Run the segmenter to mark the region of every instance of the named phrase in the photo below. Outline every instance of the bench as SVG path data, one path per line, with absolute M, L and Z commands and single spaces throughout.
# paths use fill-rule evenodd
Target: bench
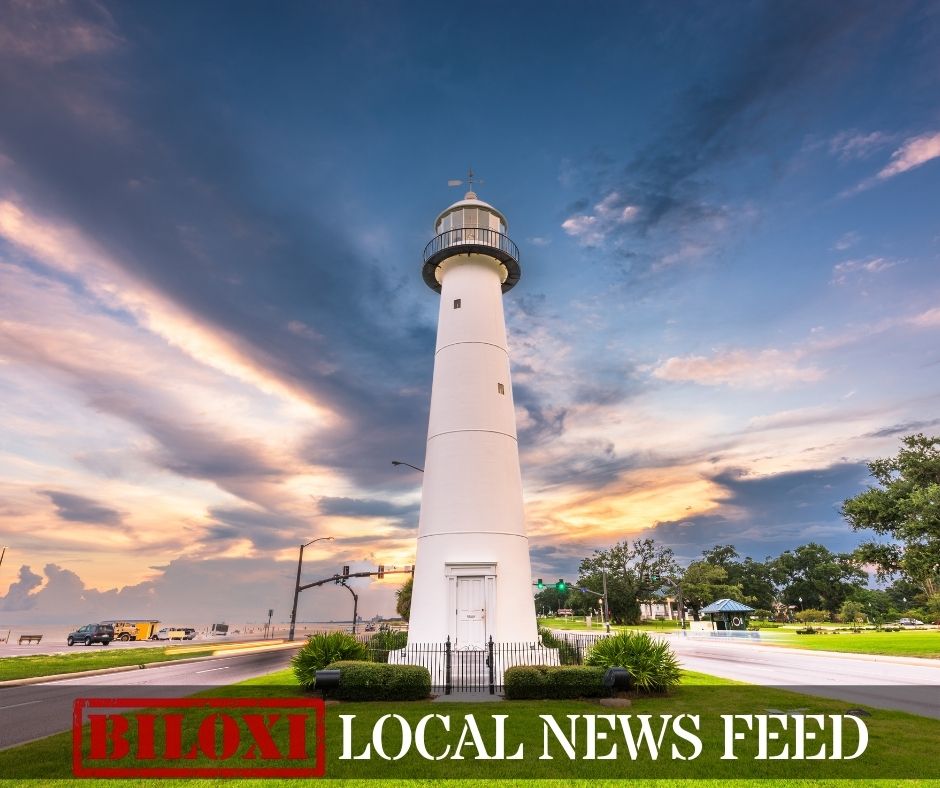
M 28 643 L 36 642 L 37 643 L 41 642 L 43 635 L 19 635 L 19 645 L 23 645 L 24 641 Z

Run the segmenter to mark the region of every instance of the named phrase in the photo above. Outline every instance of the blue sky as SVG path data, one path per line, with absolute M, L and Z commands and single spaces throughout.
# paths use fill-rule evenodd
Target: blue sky
M 653 534 L 686 561 L 719 541 L 759 559 L 813 539 L 843 551 L 859 540 L 837 516 L 839 502 L 865 486 L 865 460 L 893 453 L 902 434 L 939 429 L 940 6 L 936 3 L 555 3 L 475 3 L 471 11 L 428 3 L 29 3 L 6 0 L 0 19 L 0 474 L 0 543 L 10 546 L 0 573 L 0 612 L 9 621 L 140 614 L 260 617 L 270 605 L 286 617 L 296 544 L 324 534 L 336 537 L 309 555 L 310 578 L 343 564 L 410 563 L 421 481 L 389 461 L 422 462 L 438 298 L 420 280 L 420 255 L 438 212 L 461 194 L 445 185 L 471 166 L 485 180 L 478 193 L 508 215 L 510 235 L 520 247 L 523 279 L 506 299 L 534 572 L 572 576 L 581 556 L 620 539 Z M 304 601 L 303 617 L 342 615 L 347 601 L 338 590 Z M 394 581 L 364 588 L 365 612 L 390 612 Z

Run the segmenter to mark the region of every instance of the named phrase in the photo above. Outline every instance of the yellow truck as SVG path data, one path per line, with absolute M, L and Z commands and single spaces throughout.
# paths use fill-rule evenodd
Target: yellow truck
M 159 620 L 143 620 L 129 619 L 127 620 L 111 620 L 103 623 L 107 623 L 112 625 L 114 629 L 115 639 L 124 641 L 156 639 L 157 626 L 161 623 Z

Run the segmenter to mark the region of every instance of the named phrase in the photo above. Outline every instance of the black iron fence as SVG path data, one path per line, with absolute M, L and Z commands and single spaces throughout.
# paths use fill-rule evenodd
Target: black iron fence
M 542 631 L 539 642 L 495 642 L 491 637 L 485 644 L 466 647 L 452 643 L 449 637 L 444 643 L 407 643 L 407 632 L 358 633 L 355 638 L 365 647 L 368 661 L 423 666 L 429 670 L 433 690 L 445 694 L 469 692 L 486 692 L 492 695 L 503 688 L 505 671 L 510 667 L 522 665 L 582 665 L 595 642 L 607 634 L 555 634 Z

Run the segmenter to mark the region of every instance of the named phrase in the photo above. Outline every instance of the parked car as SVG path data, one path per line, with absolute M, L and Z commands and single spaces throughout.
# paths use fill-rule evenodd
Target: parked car
M 156 632 L 153 639 L 160 640 L 181 640 L 185 639 L 186 633 L 184 629 L 179 627 L 165 627 Z
M 193 628 L 183 628 L 184 636 L 183 640 L 193 640 L 196 635 L 196 630 Z
M 67 645 L 71 647 L 76 643 L 82 643 L 87 646 L 97 643 L 108 646 L 115 636 L 113 625 L 96 623 L 86 625 L 71 633 L 67 637 Z
M 924 622 L 918 619 L 914 618 L 901 618 L 898 622 L 900 626 L 924 626 Z

